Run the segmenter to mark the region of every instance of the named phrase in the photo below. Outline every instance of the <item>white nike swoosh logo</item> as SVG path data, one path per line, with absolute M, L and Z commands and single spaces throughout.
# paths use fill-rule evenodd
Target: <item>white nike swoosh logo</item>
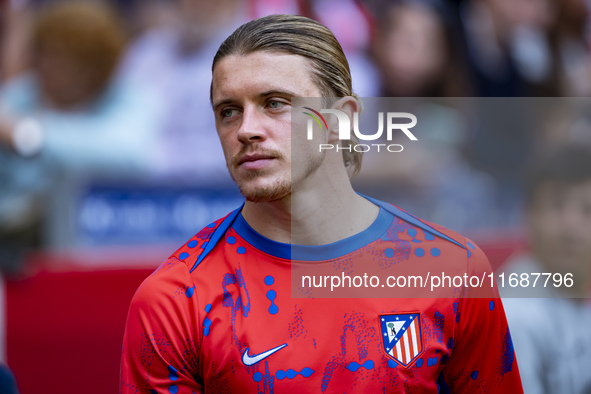
M 268 357 L 272 354 L 288 345 L 286 343 L 281 345 L 262 353 L 253 356 L 249 356 L 248 354 L 249 348 L 246 349 L 243 354 L 242 359 L 243 363 L 248 366 L 253 365 L 264 359 Z

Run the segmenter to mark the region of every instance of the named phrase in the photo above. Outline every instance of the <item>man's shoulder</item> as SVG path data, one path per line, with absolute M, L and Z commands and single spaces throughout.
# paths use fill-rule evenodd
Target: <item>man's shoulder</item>
M 393 227 L 398 234 L 402 232 L 406 233 L 405 241 L 410 238 L 410 255 L 415 263 L 421 261 L 420 267 L 429 271 L 426 275 L 438 274 L 442 277 L 447 275 L 464 277 L 465 273 L 470 278 L 477 278 L 484 283 L 484 278 L 490 278 L 493 272 L 489 261 L 486 255 L 476 242 L 457 232 L 435 223 L 417 217 L 391 204 L 381 206 L 390 211 L 395 217 Z M 488 286 L 470 286 L 470 296 L 485 298 L 490 297 L 497 298 L 498 294 L 497 290 Z M 425 261 L 430 263 L 425 265 Z
M 201 261 L 215 246 L 231 226 L 233 222 L 240 210 L 239 208 L 218 219 L 204 227 L 175 251 L 168 259 L 175 259 L 184 264 L 191 273 Z
M 424 219 L 419 219 L 424 223 L 435 230 L 444 235 L 451 240 L 456 242 L 461 246 L 467 250 L 473 250 L 478 246 L 474 241 L 462 234 L 441 225 L 429 221 Z
M 417 228 L 421 230 L 425 239 L 430 240 L 455 244 L 457 246 L 466 250 L 469 255 L 478 248 L 477 244 L 473 241 L 465 236 L 457 232 L 440 225 L 414 215 L 391 203 L 380 201 L 381 207 L 385 209 L 395 216 L 399 222 L 401 221 L 411 226 L 410 234 L 414 239 L 417 232 Z M 407 228 L 407 233 L 410 233 Z
M 185 292 L 188 297 L 194 286 L 185 264 L 174 257 L 170 257 L 165 261 L 141 283 L 134 295 L 131 303 L 130 310 L 149 315 L 160 313 L 170 307 L 171 303 L 176 303 L 175 298 Z
M 174 252 L 153 272 L 144 280 L 137 290 L 134 297 L 134 302 L 145 303 L 153 302 L 158 299 L 163 295 L 175 294 L 180 288 L 187 292 L 187 297 L 194 287 L 193 280 L 190 275 L 199 258 L 206 250 L 209 242 L 212 236 L 227 216 L 219 219 L 209 224 L 203 228 L 181 246 Z

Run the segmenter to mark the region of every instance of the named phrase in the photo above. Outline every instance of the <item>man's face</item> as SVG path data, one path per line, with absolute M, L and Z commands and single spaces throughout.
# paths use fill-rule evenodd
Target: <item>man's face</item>
M 212 93 L 212 101 L 217 129 L 230 174 L 247 200 L 255 202 L 275 201 L 291 194 L 292 178 L 291 131 L 291 97 L 320 97 L 320 92 L 311 78 L 311 68 L 306 58 L 300 56 L 271 52 L 259 51 L 246 55 L 229 55 L 218 62 L 213 72 Z M 308 149 L 309 157 L 298 157 L 298 161 L 305 164 L 293 169 L 293 185 L 304 179 L 318 168 L 322 162 L 322 155 Z
M 573 184 L 551 181 L 546 182 L 539 186 L 528 214 L 532 245 L 539 258 L 550 268 L 555 272 L 572 272 L 576 280 L 577 276 L 581 275 L 586 277 L 591 266 L 591 180 L 581 183 Z

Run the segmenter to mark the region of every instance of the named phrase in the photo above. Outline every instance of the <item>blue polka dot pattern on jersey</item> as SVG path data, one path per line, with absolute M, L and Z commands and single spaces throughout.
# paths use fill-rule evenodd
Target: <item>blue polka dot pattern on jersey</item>
M 417 359 L 416 365 L 418 368 L 422 367 L 423 363 L 423 359 L 422 358 L 418 358 L 420 359 Z
M 226 238 L 226 241 L 227 243 L 232 245 L 236 243 L 236 238 L 232 236 L 230 236 Z
M 189 258 L 189 254 L 185 252 L 184 252 L 180 254 L 179 257 L 180 260 L 185 260 L 188 256 Z
M 435 239 L 435 236 L 432 234 L 428 232 L 424 231 L 424 236 L 425 240 L 431 241 Z
M 207 336 L 209 335 L 211 328 L 212 321 L 206 316 L 204 319 L 203 324 L 204 327 L 203 332 L 204 335 Z M 205 307 L 205 311 L 207 314 L 211 311 L 212 307 L 212 304 L 207 304 Z
M 437 257 L 441 254 L 440 249 L 436 248 L 432 248 L 430 251 L 431 255 L 435 257 Z
M 392 258 L 394 255 L 394 250 L 391 248 L 386 248 L 384 251 L 384 255 L 389 258 Z
M 274 283 L 274 279 L 273 276 L 269 276 L 271 275 L 264 277 L 264 283 L 269 286 L 270 286 Z
M 170 380 L 174 381 L 178 380 L 179 377 L 178 372 L 175 368 L 169 365 L 168 368 L 169 374 L 168 376 Z
M 246 249 L 243 247 L 241 246 L 237 248 L 237 253 L 240 254 L 244 254 L 246 253 Z
M 489 307 L 490 311 L 493 311 L 495 306 L 495 304 L 494 300 L 491 300 L 489 304 Z
M 203 332 L 205 336 L 208 336 L 210 332 L 211 328 L 212 321 L 207 317 L 205 317 L 203 324 L 204 328 L 204 332 Z
M 194 248 L 198 245 L 198 241 L 194 240 L 190 240 L 192 241 L 188 242 L 187 246 L 190 248 Z
M 375 365 L 373 360 L 367 360 L 362 364 L 361 365 L 356 362 L 350 362 L 348 366 L 346 368 L 352 372 L 356 372 L 357 371 L 362 367 L 363 367 L 368 370 L 373 369 Z
M 178 393 L 178 386 L 174 385 L 170 385 L 168 388 L 169 393 L 174 394 Z
M 470 376 L 472 376 L 470 377 L 474 380 L 477 379 L 478 373 L 478 371 L 473 371 Z
M 195 288 L 195 286 L 189 288 L 187 288 L 185 293 L 188 298 L 191 298 L 193 296 Z
M 290 379 L 294 379 L 298 374 L 306 378 L 311 376 L 315 371 L 307 367 L 305 367 L 299 372 L 296 371 L 292 369 L 289 369 L 286 371 L 280 369 L 275 373 L 275 377 L 279 380 L 282 380 L 286 378 Z
M 253 375 L 253 379 L 255 382 L 259 382 L 261 381 L 263 377 L 262 373 L 258 372 L 255 372 Z
M 269 290 L 266 295 L 267 297 L 271 302 L 271 304 L 268 310 L 270 314 L 274 315 L 278 313 L 279 309 L 277 305 L 274 304 L 274 300 L 276 299 L 277 295 L 277 293 L 273 290 Z
M 422 257 L 426 254 L 425 253 L 424 249 L 420 248 L 416 248 L 415 251 L 415 255 L 418 257 Z

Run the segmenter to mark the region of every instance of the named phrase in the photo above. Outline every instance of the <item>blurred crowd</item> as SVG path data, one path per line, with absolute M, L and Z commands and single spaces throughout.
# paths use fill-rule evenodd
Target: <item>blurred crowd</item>
M 589 4 L 583 0 L 220 0 L 213 2 L 204 0 L 4 0 L 0 2 L 0 264 L 8 271 L 17 269 L 21 254 L 32 247 L 50 247 L 47 221 L 68 221 L 59 205 L 71 204 L 80 184 L 107 182 L 115 184 L 154 184 L 177 187 L 210 186 L 230 183 L 217 137 L 209 102 L 212 58 L 224 37 L 245 21 L 272 13 L 297 13 L 319 20 L 335 33 L 350 61 L 355 91 L 362 97 L 527 97 L 585 97 L 591 94 L 591 43 L 589 33 Z M 459 231 L 467 228 L 516 226 L 522 191 L 521 169 L 531 154 L 559 144 L 591 144 L 591 112 L 582 99 L 573 101 L 537 101 L 533 108 L 527 100 L 489 100 L 486 109 L 472 108 L 467 115 L 445 101 L 412 107 L 424 121 L 421 145 L 387 166 L 368 159 L 359 181 L 365 174 L 370 183 L 387 178 L 399 206 Z M 541 119 L 534 125 L 521 122 L 519 114 L 529 112 Z M 478 214 L 463 215 L 469 208 Z

